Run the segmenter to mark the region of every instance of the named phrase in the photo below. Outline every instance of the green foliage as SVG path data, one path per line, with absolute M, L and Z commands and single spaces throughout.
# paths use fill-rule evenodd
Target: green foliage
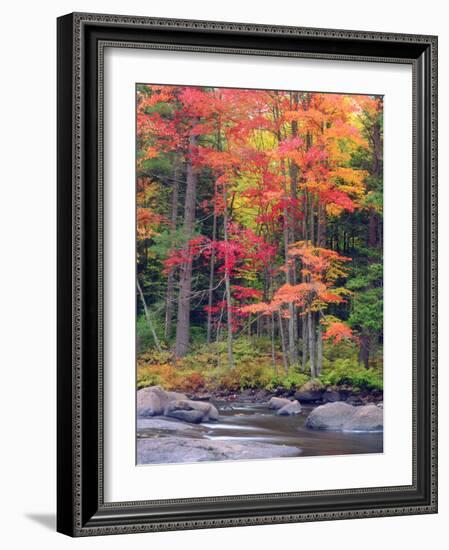
M 358 351 L 358 347 L 356 342 L 345 339 L 337 343 L 330 341 L 323 341 L 323 365 L 324 369 L 332 366 L 336 360 L 340 359 L 353 360 L 357 355 Z
M 154 347 L 155 345 L 154 339 L 145 317 L 142 313 L 137 318 L 136 328 L 137 352 L 143 352 Z M 160 340 L 163 338 L 164 329 L 163 324 L 163 319 L 157 316 L 153 315 L 152 319 L 155 330 L 157 335 Z
M 279 387 L 283 387 L 287 389 L 298 389 L 302 386 L 309 380 L 309 376 L 303 373 L 298 372 L 293 366 L 287 375 L 283 374 L 274 374 L 271 378 L 270 382 L 264 388 L 268 390 L 273 390 Z
M 378 288 L 373 288 L 361 293 L 355 294 L 353 302 L 353 310 L 348 320 L 350 325 L 363 331 L 381 332 L 383 324 L 383 296 L 382 289 Z
M 366 369 L 362 366 L 347 359 L 336 360 L 331 370 L 324 374 L 320 378 L 324 385 L 339 385 L 346 384 L 356 388 L 369 390 L 376 389 L 383 389 L 383 377 L 380 371 L 373 369 Z
M 220 379 L 220 386 L 227 389 L 236 390 L 241 390 L 249 388 L 264 388 L 269 384 L 272 372 L 272 369 L 268 366 L 260 361 L 246 360 L 238 364 L 232 369 L 228 369 Z
M 348 320 L 350 326 L 364 333 L 370 332 L 375 333 L 381 333 L 383 326 L 383 266 L 379 263 L 373 263 L 362 269 L 356 270 L 354 276 L 348 281 L 347 285 L 348 289 L 354 292 L 352 303 L 352 310 Z
M 153 243 L 150 250 L 153 254 L 158 260 L 162 261 L 166 259 L 169 253 L 172 248 L 179 248 L 187 241 L 183 233 L 182 229 L 177 229 L 176 231 L 165 229 L 156 234 L 153 238 Z
M 382 374 L 379 370 L 363 368 L 357 361 L 357 346 L 350 342 L 342 342 L 336 345 L 325 344 L 323 367 L 323 373 L 318 380 L 311 380 L 309 375 L 301 371 L 300 365 L 292 365 L 287 373 L 283 370 L 281 358 L 276 356 L 277 368 L 273 367 L 271 353 L 267 352 L 266 342 L 243 336 L 234 342 L 235 368 L 230 368 L 227 361 L 226 342 L 213 343 L 209 345 L 202 344 L 193 349 L 192 353 L 181 359 L 175 359 L 172 353 L 168 351 L 158 352 L 151 348 L 138 356 L 138 388 L 150 385 L 160 385 L 166 389 L 189 392 L 222 390 L 238 391 L 250 388 L 272 391 L 280 387 L 289 390 L 298 389 L 307 383 L 331 385 L 349 384 L 355 388 L 366 389 L 382 389 Z
M 366 268 L 362 269 L 355 270 L 354 276 L 349 279 L 346 286 L 348 290 L 355 291 L 365 289 L 372 285 L 373 286 L 378 287 L 382 286 L 383 272 L 383 268 L 382 264 L 378 263 L 372 263 L 374 264 L 369 264 Z

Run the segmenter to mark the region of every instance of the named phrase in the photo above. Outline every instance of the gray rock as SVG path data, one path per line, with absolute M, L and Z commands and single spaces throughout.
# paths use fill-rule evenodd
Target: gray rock
M 166 413 L 167 416 L 186 422 L 198 424 L 203 420 L 204 415 L 201 411 L 197 410 L 192 410 L 179 409 L 177 410 L 173 410 Z
M 311 429 L 328 430 L 341 430 L 343 425 L 349 417 L 350 418 L 354 413 L 355 407 L 352 406 L 344 402 L 337 402 L 333 403 L 329 403 L 316 407 L 309 415 L 306 420 L 306 427 Z
M 192 400 L 195 401 L 210 401 L 211 397 L 211 395 L 209 394 L 204 394 L 200 395 L 193 395 L 188 398 Z
M 262 458 L 274 458 L 300 455 L 301 451 L 297 448 L 284 445 L 278 445 L 252 441 L 239 441 L 206 440 L 176 437 L 164 437 L 162 438 L 154 438 L 138 439 L 137 444 L 137 460 L 139 464 L 149 464 L 199 462 L 204 461 L 235 460 Z
M 310 380 L 303 385 L 294 395 L 295 399 L 299 401 L 306 402 L 310 402 L 321 401 L 323 395 L 324 389 L 320 383 L 314 380 Z
M 351 431 L 379 431 L 383 430 L 383 410 L 374 404 L 359 406 L 354 406 L 344 402 L 336 402 L 323 405 L 316 408 L 311 412 L 306 420 L 306 427 L 312 429 L 330 430 Z
M 153 431 L 180 431 L 191 432 L 198 429 L 197 427 L 194 427 L 188 424 L 181 424 L 175 419 L 161 417 L 139 417 L 137 420 L 137 431 L 144 431 L 150 433 Z
M 169 402 L 164 409 L 164 415 L 171 417 L 180 418 L 179 416 L 172 413 L 179 411 L 195 411 L 201 415 L 200 422 L 215 421 L 219 419 L 219 414 L 215 406 L 208 402 L 194 401 L 186 399 L 182 399 Z M 200 415 L 181 415 L 183 420 L 189 421 L 188 418 L 196 419 L 192 422 L 197 422 L 196 418 Z
M 335 390 L 331 390 L 327 389 L 322 395 L 322 399 L 324 403 L 329 403 L 341 401 L 341 397 L 339 392 Z
M 137 395 L 137 415 L 145 417 L 148 416 L 162 415 L 165 408 L 169 402 L 174 400 L 187 399 L 184 394 L 176 392 L 166 391 L 158 386 L 151 386 L 138 390 Z
M 379 431 L 383 430 L 383 410 L 373 404 L 364 406 L 356 407 L 354 413 L 343 423 L 342 430 L 345 431 Z
M 190 406 L 199 411 L 203 412 L 203 421 L 216 421 L 219 419 L 219 415 L 218 411 L 215 406 L 211 403 L 207 402 L 198 402 L 192 401 L 194 402 L 189 402 Z
M 300 403 L 297 401 L 292 401 L 281 408 L 277 410 L 276 414 L 280 416 L 287 416 L 300 414 L 302 409 Z
M 382 401 L 378 403 L 377 402 L 377 407 L 380 407 L 378 408 L 383 409 L 383 401 Z
M 289 399 L 281 397 L 273 397 L 269 400 L 268 404 L 268 408 L 276 410 L 280 409 L 286 405 L 290 404 L 291 402 Z
M 353 395 L 353 389 L 351 386 L 345 385 L 339 385 L 341 386 L 337 386 L 336 390 L 337 390 L 340 396 L 341 400 L 346 400 Z
M 262 389 L 257 391 L 254 396 L 255 400 L 261 402 L 266 401 L 267 397 L 269 396 L 269 392 L 265 390 Z

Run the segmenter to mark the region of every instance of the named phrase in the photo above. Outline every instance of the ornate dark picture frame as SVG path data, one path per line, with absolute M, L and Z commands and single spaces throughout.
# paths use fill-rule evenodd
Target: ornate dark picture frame
M 68 535 L 80 536 L 292 522 L 428 513 L 437 512 L 437 138 L 437 37 L 429 36 L 302 28 L 75 13 L 58 18 L 58 452 L 57 530 Z M 103 413 L 102 304 L 103 275 L 102 260 L 102 222 L 103 192 L 102 169 L 103 139 L 102 132 L 103 50 L 105 45 L 275 56 L 287 56 L 411 64 L 413 71 L 413 233 L 413 313 L 413 466 L 413 485 L 294 493 L 247 495 L 152 501 L 149 493 L 148 501 L 105 503 L 103 496 Z

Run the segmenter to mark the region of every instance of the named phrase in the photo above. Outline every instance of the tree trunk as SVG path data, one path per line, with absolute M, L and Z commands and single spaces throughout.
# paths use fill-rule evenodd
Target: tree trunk
M 174 284 L 175 280 L 173 271 L 170 271 L 167 280 L 167 285 L 166 306 L 165 317 L 164 336 L 167 340 L 171 337 L 174 305 Z M 179 187 L 179 179 L 178 181 L 179 174 L 177 160 L 175 166 L 173 183 L 171 213 L 171 224 L 172 232 L 176 232 L 177 222 Z
M 287 352 L 285 338 L 283 324 L 282 317 L 280 312 L 278 309 L 278 315 L 279 327 L 281 343 L 282 351 L 283 362 L 285 373 L 288 374 L 289 367 L 287 359 Z
M 292 284 L 291 279 L 291 268 L 289 260 L 289 242 L 291 222 L 286 202 L 288 198 L 287 194 L 286 177 L 285 164 L 283 158 L 281 161 L 281 170 L 283 181 L 284 205 L 283 216 L 284 256 L 286 280 L 286 284 Z M 292 302 L 288 304 L 289 313 L 288 326 L 288 338 L 289 360 L 290 365 L 298 362 L 296 346 L 295 325 L 295 310 L 294 305 Z
M 211 253 L 209 278 L 208 301 L 207 328 L 207 343 L 210 344 L 212 340 L 212 314 L 211 309 L 213 301 L 213 292 L 215 269 L 215 250 L 213 246 Z M 217 218 L 215 208 L 215 204 L 214 206 L 213 219 L 212 238 L 213 244 L 216 240 L 217 224 Z
M 316 367 L 316 373 L 319 377 L 322 371 L 323 353 L 322 327 L 320 320 L 320 315 L 318 312 L 317 329 L 317 342 L 316 346 L 317 350 Z
M 228 222 L 227 197 L 226 182 L 223 186 L 224 211 L 223 216 L 224 230 L 225 252 L 225 286 L 227 310 L 227 338 L 228 360 L 230 368 L 234 368 L 233 349 L 233 335 L 232 331 L 233 327 L 232 312 L 232 305 L 230 285 L 230 275 L 228 251 Z
M 371 134 L 373 156 L 372 159 L 372 175 L 376 178 L 381 178 L 382 174 L 382 168 L 383 162 L 381 125 L 378 119 L 376 119 L 372 127 Z M 370 247 L 377 247 L 379 239 L 378 234 L 379 217 L 375 209 L 371 207 L 369 211 L 369 230 L 368 243 Z
M 307 365 L 308 349 L 309 345 L 308 344 L 308 319 L 309 318 L 304 315 L 302 318 L 302 368 L 303 372 L 306 372 Z
M 159 340 L 156 333 L 151 317 L 150 313 L 145 300 L 140 284 L 136 277 L 136 284 L 142 303 L 146 320 L 152 335 L 155 342 L 156 347 L 159 352 L 162 351 Z
M 374 248 L 377 246 L 378 236 L 378 219 L 377 214 L 373 208 L 369 208 L 369 234 L 368 243 L 369 247 Z
M 289 164 L 290 172 L 290 195 L 292 203 L 291 210 L 291 225 L 290 229 L 291 233 L 291 241 L 292 243 L 296 242 L 299 231 L 297 218 L 295 214 L 296 213 L 298 196 L 298 188 L 299 170 L 298 165 L 291 160 Z M 291 108 L 293 111 L 298 109 L 299 101 L 299 93 L 294 91 L 291 97 Z M 298 133 L 298 122 L 295 120 L 291 120 L 291 135 L 293 139 L 297 137 Z
M 308 226 L 307 222 L 308 204 L 308 194 L 306 190 L 304 190 L 303 201 L 303 210 L 302 231 L 303 239 L 307 244 L 308 240 Z
M 176 357 L 183 357 L 188 353 L 190 336 L 190 307 L 192 276 L 192 258 L 189 252 L 187 261 L 181 267 L 178 306 L 178 316 L 177 321 L 175 353 Z M 188 160 L 186 176 L 186 187 L 184 217 L 184 237 L 187 242 L 186 246 L 188 247 L 188 241 L 192 238 L 194 230 L 197 187 L 197 175 L 196 171 L 193 167 L 190 159 L 197 142 L 197 137 L 191 133 L 189 140 Z
M 370 346 L 370 336 L 366 334 L 362 334 L 360 338 L 360 344 L 359 361 L 363 364 L 366 369 L 369 369 Z
M 310 367 L 311 377 L 314 378 L 317 376 L 316 370 L 315 359 L 315 332 L 314 319 L 312 313 L 309 311 L 307 315 L 308 319 L 308 335 L 309 343 L 310 363 Z
M 382 175 L 383 154 L 381 124 L 378 118 L 373 125 L 372 130 L 373 155 L 372 172 L 374 177 L 378 178 Z M 380 112 L 382 108 L 380 104 L 378 108 Z
M 324 205 L 319 204 L 318 209 L 318 223 L 317 246 L 325 249 L 326 245 L 326 214 Z
M 274 371 L 275 369 L 276 374 L 278 374 L 277 364 L 276 364 L 275 343 L 275 327 L 274 314 L 272 313 L 270 318 L 271 322 L 270 321 L 271 329 L 271 348 L 272 364 Z
M 310 195 L 309 199 L 310 209 L 309 217 L 310 229 L 310 241 L 312 246 L 315 246 L 315 230 L 314 209 L 314 203 L 315 199 L 313 195 Z

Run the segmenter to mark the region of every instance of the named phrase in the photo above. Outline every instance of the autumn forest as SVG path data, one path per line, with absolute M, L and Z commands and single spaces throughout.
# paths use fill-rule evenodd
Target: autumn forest
M 383 260 L 382 188 L 383 160 L 383 98 L 379 96 L 138 84 L 136 89 L 137 305 L 137 383 L 139 388 L 156 385 L 193 394 L 241 392 L 250 389 L 297 391 L 309 382 L 324 388 L 349 387 L 355 390 L 382 390 Z

